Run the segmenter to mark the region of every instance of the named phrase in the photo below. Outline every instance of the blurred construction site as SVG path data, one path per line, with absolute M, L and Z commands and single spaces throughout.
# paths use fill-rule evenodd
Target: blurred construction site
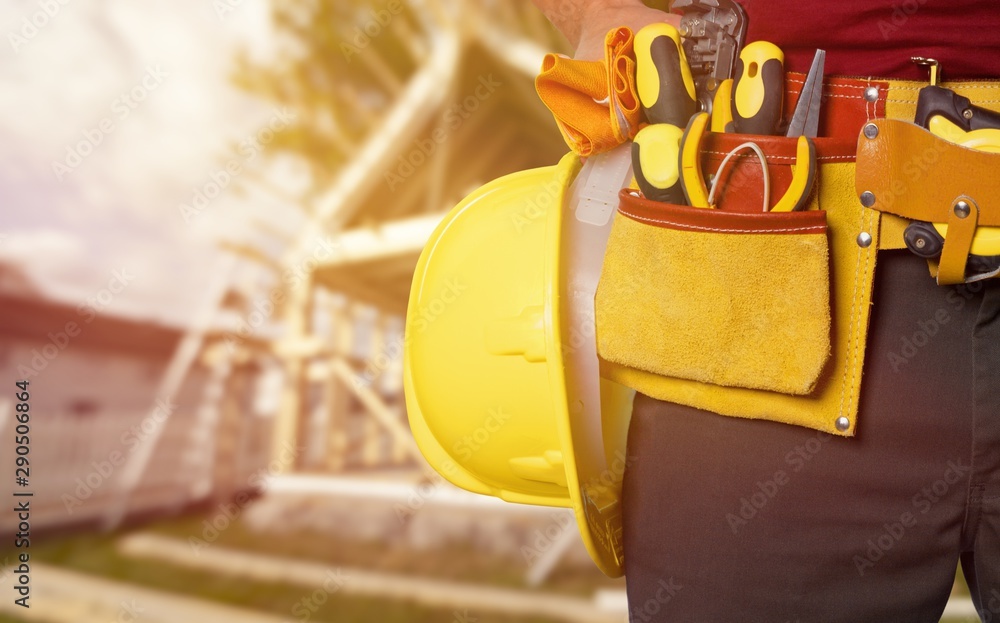
M 570 511 L 512 505 L 462 492 L 433 473 L 414 447 L 402 397 L 404 315 L 418 253 L 444 214 L 471 190 L 505 173 L 555 163 L 566 148 L 532 85 L 544 52 L 566 50 L 566 43 L 530 3 L 453 0 L 347 0 L 264 2 L 232 0 L 132 3 L 122 0 L 12 3 L 0 9 L 12 50 L 3 56 L 3 203 L 0 244 L 0 368 L 9 391 L 0 393 L 0 438 L 15 443 L 17 381 L 27 381 L 30 398 L 30 610 L 15 604 L 19 548 L 4 546 L 2 620 L 86 623 L 101 621 L 215 622 L 346 621 L 623 621 L 625 609 L 623 582 L 604 579 L 585 555 Z M 6 495 L 16 490 L 14 461 L 2 462 Z M 0 525 L 5 536 L 19 532 L 17 513 L 3 513 Z
M 13 451 L 22 381 L 30 398 L 30 522 L 31 609 L 17 605 L 19 517 L 0 512 L 3 535 L 0 620 L 87 623 L 114 621 L 201 622 L 619 622 L 627 620 L 624 581 L 605 578 L 589 560 L 569 510 L 514 505 L 460 491 L 436 475 L 419 455 L 409 431 L 401 390 L 405 311 L 417 255 L 444 214 L 471 190 L 506 173 L 555 163 L 567 149 L 532 86 L 544 52 L 570 53 L 565 41 L 527 0 L 183 0 L 137 3 L 120 0 L 17 0 L 0 7 L 11 50 L 0 58 L 3 93 L 0 234 L 0 428 L 3 494 L 18 491 Z

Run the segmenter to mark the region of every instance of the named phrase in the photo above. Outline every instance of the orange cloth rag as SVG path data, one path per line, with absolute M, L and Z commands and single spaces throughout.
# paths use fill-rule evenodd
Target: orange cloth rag
M 574 152 L 584 157 L 607 151 L 633 137 L 639 128 L 641 114 L 635 82 L 635 61 L 632 30 L 624 26 L 609 31 L 605 39 L 605 59 L 601 61 L 580 61 L 553 54 L 545 55 L 541 71 L 535 81 L 536 89 L 542 101 L 554 115 L 557 125 L 567 144 Z

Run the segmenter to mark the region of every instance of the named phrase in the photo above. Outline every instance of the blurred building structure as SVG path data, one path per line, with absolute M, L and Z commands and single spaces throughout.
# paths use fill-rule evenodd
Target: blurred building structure
M 550 115 L 535 94 L 533 82 L 546 52 L 559 49 L 565 44 L 530 3 L 434 1 L 419 10 L 411 5 L 377 33 L 379 46 L 364 44 L 367 13 L 343 33 L 351 62 L 365 66 L 369 80 L 344 88 L 339 108 L 368 128 L 362 141 L 352 142 L 342 135 L 349 158 L 313 202 L 311 219 L 283 263 L 286 271 L 309 266 L 308 276 L 291 289 L 285 316 L 286 335 L 273 347 L 284 361 L 286 388 L 272 441 L 276 450 L 290 443 L 306 443 L 312 449 L 295 468 L 339 472 L 362 468 L 390 468 L 421 463 L 409 432 L 402 398 L 401 363 L 405 338 L 404 317 L 413 271 L 422 248 L 444 214 L 474 188 L 510 172 L 553 164 L 566 150 Z M 316 238 L 326 236 L 335 241 L 336 250 L 318 263 L 309 261 Z M 404 50 L 405 62 L 380 56 L 380 50 Z M 365 103 L 373 100 L 386 102 L 375 111 Z
M 99 314 L 86 305 L 76 307 L 45 299 L 16 266 L 0 265 L 0 367 L 6 380 L 28 380 L 31 399 L 29 478 L 22 490 L 32 492 L 32 528 L 42 530 L 85 524 L 111 525 L 129 516 L 174 513 L 193 504 L 253 489 L 252 477 L 270 461 L 270 429 L 273 415 L 255 408 L 255 395 L 267 373 L 263 344 L 248 343 L 236 357 L 227 357 L 220 331 L 207 334 L 175 393 L 160 394 L 161 382 L 186 333 L 177 328 Z M 0 404 L 0 436 L 13 441 L 17 424 L 11 403 Z M 0 532 L 15 533 L 18 516 L 9 513 L 0 517 Z M 0 468 L 7 482 L 15 483 L 13 459 Z

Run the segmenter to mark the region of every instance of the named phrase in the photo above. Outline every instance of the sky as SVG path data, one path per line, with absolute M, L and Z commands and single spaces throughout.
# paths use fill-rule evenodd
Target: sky
M 293 227 L 300 213 L 284 200 L 259 191 L 240 192 L 238 187 L 262 173 L 283 189 L 302 183 L 302 173 L 293 163 L 267 158 L 268 127 L 279 128 L 287 113 L 237 90 L 229 80 L 237 51 L 243 48 L 262 61 L 274 54 L 267 3 L 260 0 L 6 0 L 0 4 L 0 236 L 0 261 L 18 264 L 47 296 L 75 305 L 98 299 L 104 312 L 183 326 L 190 323 L 203 299 L 219 254 L 216 241 L 253 239 L 253 219 L 265 220 L 279 229 Z M 231 162 L 235 175 L 225 171 Z

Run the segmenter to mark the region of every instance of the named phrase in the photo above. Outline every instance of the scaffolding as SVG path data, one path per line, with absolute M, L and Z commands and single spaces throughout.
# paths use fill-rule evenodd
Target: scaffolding
M 290 290 L 284 318 L 285 336 L 273 346 L 285 370 L 285 391 L 275 425 L 274 452 L 289 444 L 304 444 L 309 448 L 289 471 L 316 470 L 332 473 L 362 469 L 392 469 L 423 464 L 408 428 L 401 392 L 401 362 L 405 336 L 404 320 L 410 284 L 419 253 L 444 214 L 469 191 L 505 173 L 554 163 L 565 149 L 551 118 L 534 93 L 533 80 L 545 52 L 561 47 L 560 41 L 542 15 L 527 3 L 428 2 L 412 13 L 420 19 L 415 26 L 400 18 L 383 37 L 395 37 L 416 66 L 406 79 L 394 79 L 376 53 L 358 54 L 372 71 L 374 85 L 392 102 L 376 117 L 357 108 L 356 116 L 372 126 L 364 143 L 351 146 L 352 158 L 314 202 L 311 217 L 284 260 L 285 270 L 309 266 L 308 276 Z M 316 240 L 331 239 L 336 250 L 315 262 Z M 316 325 L 333 327 L 327 335 L 321 335 Z

